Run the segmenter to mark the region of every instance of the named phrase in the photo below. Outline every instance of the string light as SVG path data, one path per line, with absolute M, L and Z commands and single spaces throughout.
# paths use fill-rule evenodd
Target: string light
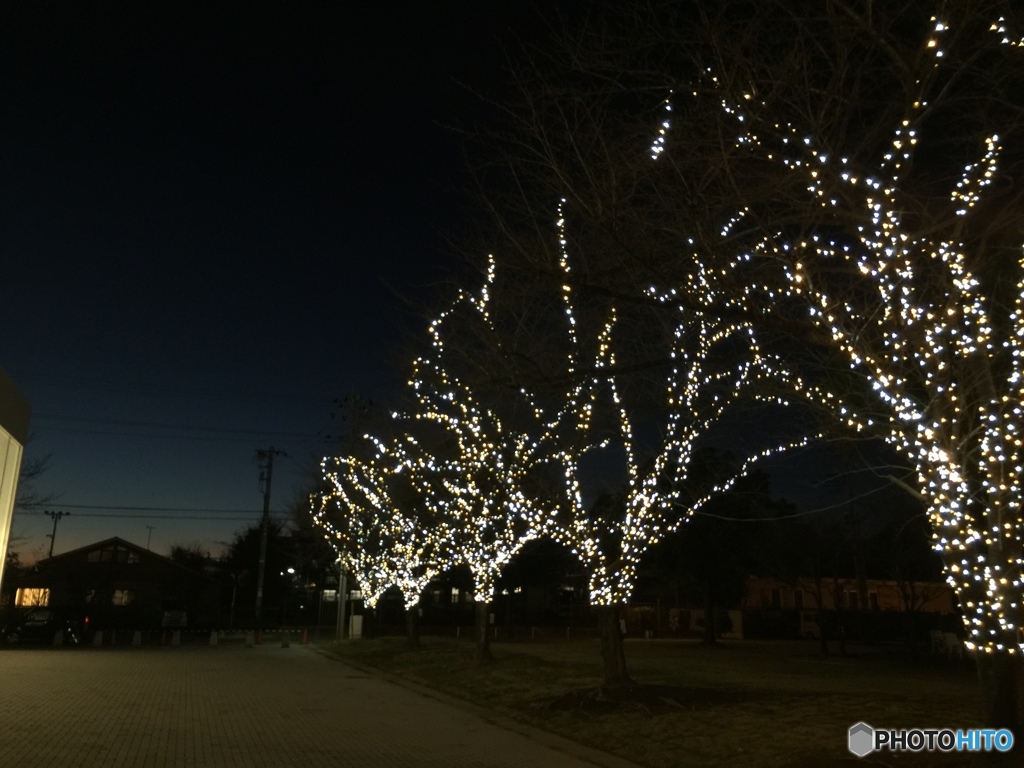
M 747 304 L 744 296 L 729 298 L 725 282 L 743 265 L 741 261 L 714 270 L 711 261 L 694 252 L 689 285 L 666 291 L 649 288 L 648 296 L 666 307 L 675 319 L 669 356 L 672 363 L 663 382 L 665 420 L 660 426 L 659 446 L 653 458 L 640 456 L 630 411 L 616 381 L 615 330 L 618 320 L 614 306 L 598 334 L 593 376 L 586 382 L 588 395 L 582 399 L 592 408 L 611 408 L 617 427 L 615 435 L 580 452 L 561 451 L 557 457 L 562 466 L 564 481 L 562 508 L 549 533 L 572 550 L 588 575 L 589 597 L 593 605 L 614 606 L 626 602 L 635 587 L 638 567 L 645 553 L 704 506 L 713 497 L 728 490 L 761 460 L 804 445 L 821 435 L 810 435 L 748 455 L 737 469 L 700 494 L 692 494 L 694 459 L 701 444 L 736 404 L 745 399 L 757 403 L 786 405 L 788 396 L 814 397 L 801 380 L 789 373 L 777 358 L 762 351 L 751 322 L 726 320 L 712 309 L 723 303 L 735 307 Z M 626 483 L 623 492 L 613 497 L 614 508 L 595 509 L 584 503 L 582 459 L 597 452 L 622 460 Z M 564 249 L 566 220 L 563 201 L 557 221 L 562 250 L 560 264 L 566 284 L 570 273 L 569 256 Z M 566 315 L 575 317 L 569 291 L 563 294 Z M 722 369 L 723 358 L 735 361 L 733 367 Z
M 808 389 L 807 394 L 832 409 L 842 422 L 858 430 L 872 430 L 915 463 L 919 487 L 927 500 L 935 549 L 943 555 L 948 581 L 960 599 L 969 645 L 986 653 L 1017 653 L 1021 650 L 1024 590 L 1024 549 L 1021 504 L 1024 467 L 1021 425 L 1024 393 L 1024 250 L 1018 258 L 1014 305 L 1001 319 L 990 318 L 991 299 L 968 266 L 968 246 L 957 237 L 997 174 L 1001 147 L 998 135 L 986 136 L 980 159 L 967 165 L 949 195 L 957 218 L 945 234 L 912 227 L 904 212 L 915 208 L 902 197 L 918 141 L 916 126 L 926 106 L 930 77 L 916 80 L 920 90 L 875 167 L 854 168 L 850 160 L 828 150 L 814 137 L 802 136 L 794 126 L 771 120 L 766 105 L 746 98 L 722 101 L 723 112 L 736 122 L 737 146 L 777 163 L 800 177 L 823 212 L 830 232 L 789 240 L 780 233 L 765 237 L 741 258 L 766 254 L 784 262 L 789 295 L 806 300 L 811 322 L 827 334 L 853 370 L 865 377 L 889 418 L 881 425 L 834 395 Z M 819 267 L 838 261 L 852 265 L 863 279 L 864 302 L 839 288 L 835 295 Z M 931 36 L 923 44 L 936 73 L 945 54 L 940 44 L 950 25 L 934 17 Z M 1000 19 L 990 27 L 1002 44 L 1020 49 Z
M 418 435 L 417 423 L 439 428 L 446 438 L 443 451 L 409 433 L 386 445 L 376 439 L 373 458 L 325 460 L 324 471 L 334 490 L 320 497 L 316 516 L 370 594 L 399 582 L 417 598 L 428 576 L 458 565 L 470 567 L 475 601 L 490 601 L 500 571 L 528 540 L 548 534 L 570 547 L 587 570 L 592 603 L 611 606 L 629 599 L 641 556 L 716 494 L 730 489 L 755 463 L 818 437 L 812 434 L 747 456 L 736 471 L 696 499 L 687 498 L 696 447 L 742 397 L 780 406 L 798 400 L 823 405 L 850 429 L 881 435 L 915 464 L 939 551 L 963 609 L 970 645 L 987 653 L 1019 651 L 1024 571 L 1020 504 L 1024 466 L 1021 421 L 1024 393 L 1024 251 L 1019 260 L 1014 307 L 996 323 L 989 316 L 990 299 L 968 267 L 967 248 L 951 226 L 948 236 L 917 231 L 905 221 L 904 184 L 919 141 L 917 122 L 928 105 L 929 77 L 920 77 L 916 97 L 875 164 L 860 165 L 792 124 L 765 117 L 768 107 L 749 92 L 718 101 L 736 129 L 736 146 L 795 174 L 829 226 L 794 239 L 773 231 L 726 263 L 697 252 L 679 255 L 692 264 L 685 285 L 647 292 L 674 317 L 670 369 L 663 383 L 665 419 L 654 460 L 641 460 L 629 407 L 615 377 L 618 316 L 613 307 L 595 335 L 590 377 L 582 374 L 580 329 L 574 307 L 565 200 L 559 206 L 556 222 L 568 349 L 565 369 L 580 382 L 567 388 L 554 411 L 531 392 L 519 391 L 527 416 L 509 424 L 457 375 L 446 333 L 453 321 L 474 323 L 497 337 L 492 295 L 498 269 L 492 256 L 479 293 L 464 292 L 429 325 L 431 352 L 415 361 L 410 387 L 417 407 L 395 417 Z M 854 371 L 866 377 L 886 416 L 880 421 L 829 390 L 808 384 L 763 350 L 751 322 L 722 320 L 768 312 L 784 296 L 804 299 L 811 322 L 826 334 Z M 970 218 L 997 174 L 1001 140 L 994 133 L 949 194 L 960 225 Z M 583 460 L 598 452 L 622 457 L 627 482 L 613 509 L 596 511 L 584 504 Z M 735 279 L 747 265 L 767 255 L 785 265 L 783 289 L 750 282 L 737 291 Z M 869 301 L 830 287 L 816 267 L 837 262 L 851 265 L 861 277 Z M 543 466 L 558 466 L 562 483 L 556 509 L 530 489 L 529 476 Z M 949 58 L 941 43 L 950 37 L 947 22 L 933 18 L 921 59 L 936 71 Z M 649 153 L 655 162 L 667 152 L 673 106 L 670 94 Z M 597 409 L 612 409 L 616 426 L 613 437 L 588 442 Z M 390 489 L 400 478 L 411 490 L 421 515 L 403 509 Z M 723 240 L 732 236 L 751 211 L 741 207 L 718 231 Z M 1021 48 L 1000 18 L 990 29 L 1006 46 Z M 978 386 L 979 376 L 988 377 L 989 395 Z M 736 363 L 720 366 L 723 348 Z M 723 86 L 709 70 L 713 90 Z
M 396 456 L 400 454 L 399 445 L 389 447 L 375 439 L 367 438 L 373 446 L 373 456 L 364 462 L 354 457 L 325 458 L 320 465 L 330 490 L 313 499 L 313 520 L 325 530 L 325 538 L 333 546 L 345 568 L 354 574 L 366 603 L 373 607 L 388 588 L 398 587 L 407 610 L 414 607 L 429 582 L 442 571 L 437 553 L 438 542 L 444 540 L 444 531 L 435 520 L 425 520 L 426 513 L 414 514 L 423 507 L 411 500 L 415 498 Z M 405 498 L 404 505 L 396 499 Z

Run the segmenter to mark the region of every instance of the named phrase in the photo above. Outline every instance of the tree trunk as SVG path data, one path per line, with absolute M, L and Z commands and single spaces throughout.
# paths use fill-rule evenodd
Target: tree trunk
M 407 644 L 410 650 L 420 650 L 419 621 L 419 602 L 417 604 L 411 607 L 406 607 L 405 612 L 407 635 Z
M 913 613 L 905 609 L 902 613 L 902 620 L 906 657 L 909 663 L 918 659 L 916 636 L 916 624 Z
M 509 641 L 514 638 L 515 608 L 514 604 L 515 596 L 515 592 L 511 591 L 504 601 L 505 605 L 505 628 L 506 635 L 505 640 Z
M 829 651 L 826 621 L 824 612 L 819 609 L 816 614 L 818 627 L 820 652 L 824 656 L 829 656 Z
M 715 608 L 712 589 L 710 582 L 705 585 L 705 610 L 704 633 L 703 642 L 709 645 L 713 645 L 717 643 L 715 628 Z
M 476 643 L 475 654 L 475 660 L 478 665 L 487 665 L 493 660 L 490 647 L 489 630 L 489 603 L 485 601 L 476 601 L 475 606 L 475 639 Z
M 601 642 L 601 651 L 603 659 L 604 688 L 621 688 L 631 684 L 626 665 L 622 632 L 620 624 L 620 608 L 617 604 L 613 606 L 597 606 L 595 610 L 598 620 Z
M 989 728 L 1007 728 L 1014 733 L 1014 754 L 1021 755 L 1024 748 L 1020 741 L 1024 738 L 1024 659 L 1018 654 L 976 652 L 975 655 L 983 701 L 984 715 L 984 725 Z

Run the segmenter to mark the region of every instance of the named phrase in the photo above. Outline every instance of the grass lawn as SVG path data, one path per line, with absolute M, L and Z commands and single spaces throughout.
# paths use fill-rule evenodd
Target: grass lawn
M 626 653 L 631 676 L 641 686 L 625 701 L 610 701 L 600 695 L 600 652 L 597 640 L 494 643 L 494 663 L 485 667 L 474 666 L 472 645 L 464 640 L 425 637 L 420 651 L 408 651 L 404 639 L 386 638 L 353 641 L 324 647 L 342 658 L 421 684 L 647 766 L 669 767 L 762 766 L 961 766 L 973 763 L 955 753 L 875 753 L 859 760 L 846 751 L 847 728 L 858 721 L 889 728 L 979 727 L 980 699 L 972 662 L 925 661 L 912 666 L 901 660 L 898 648 L 850 646 L 848 657 L 820 656 L 816 642 L 733 641 L 713 648 L 688 640 L 627 640 Z

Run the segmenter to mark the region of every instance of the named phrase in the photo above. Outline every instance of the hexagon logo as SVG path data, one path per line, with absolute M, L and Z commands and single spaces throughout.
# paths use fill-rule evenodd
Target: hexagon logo
M 850 727 L 848 734 L 848 747 L 850 752 L 859 757 L 863 757 L 870 753 L 874 750 L 874 731 L 873 727 L 863 722 L 860 722 Z

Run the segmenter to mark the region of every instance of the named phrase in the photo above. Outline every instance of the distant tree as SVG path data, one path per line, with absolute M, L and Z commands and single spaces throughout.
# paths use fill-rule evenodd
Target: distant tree
M 173 562 L 201 573 L 207 573 L 213 561 L 209 552 L 205 550 L 199 542 L 194 542 L 187 544 L 181 543 L 172 545 L 169 550 L 168 556 Z
M 310 502 L 311 494 L 307 492 L 298 496 L 287 507 L 291 528 L 291 547 L 296 576 L 310 601 L 314 593 L 337 574 L 337 554 L 334 548 L 326 541 L 323 529 L 316 525 L 310 514 Z M 322 479 L 316 486 L 322 487 Z
M 231 592 L 235 598 L 235 615 L 242 621 L 254 620 L 254 608 L 256 592 L 256 579 L 260 556 L 261 525 L 255 524 L 236 533 L 220 563 L 225 578 L 231 581 Z M 272 521 L 268 529 L 268 539 L 263 601 L 264 608 L 279 613 L 291 590 L 291 580 L 286 570 L 294 565 L 290 539 L 284 535 L 282 524 Z
M 19 470 L 18 489 L 15 504 L 15 511 L 28 512 L 38 512 L 56 500 L 57 494 L 41 490 L 38 486 L 38 481 L 49 468 L 51 456 L 47 455 L 40 457 L 24 457 Z
M 498 280 L 496 261 L 491 258 L 480 291 L 460 291 L 450 305 L 429 324 L 430 348 L 414 362 L 410 384 L 414 401 L 401 420 L 408 424 L 406 439 L 394 444 L 424 506 L 433 512 L 430 535 L 441 538 L 435 550 L 448 568 L 466 566 L 472 575 L 475 610 L 476 660 L 482 664 L 490 661 L 489 634 L 490 607 L 503 567 L 530 541 L 543 534 L 550 524 L 551 474 L 558 471 L 558 456 L 567 456 L 575 450 L 574 438 L 588 414 L 580 384 L 563 379 L 557 396 L 532 391 L 513 375 L 523 360 L 516 351 L 531 327 L 527 317 L 536 304 L 523 308 L 502 300 L 507 284 Z M 556 334 L 549 325 L 546 332 L 572 342 L 573 326 L 562 317 Z M 563 358 L 557 371 L 564 372 L 567 361 Z M 551 308 L 544 306 L 539 311 L 547 317 Z
M 328 542 L 345 568 L 355 576 L 367 604 L 373 607 L 388 589 L 396 588 L 401 594 L 406 615 L 409 644 L 414 648 L 419 646 L 417 615 L 422 594 L 428 583 L 443 570 L 448 541 L 453 533 L 439 528 L 444 523 L 425 509 L 422 499 L 411 486 L 411 475 L 405 463 L 409 455 L 406 450 L 371 439 L 364 442 L 366 456 L 361 459 L 351 456 L 325 459 L 322 466 L 327 486 L 318 498 L 312 499 L 314 521 L 326 532 Z
M 886 576 L 894 581 L 903 620 L 903 629 L 908 658 L 916 657 L 918 650 L 917 640 L 921 630 L 919 614 L 924 605 L 949 589 L 942 576 L 942 561 L 931 545 L 931 532 L 923 502 L 912 500 L 886 516 L 886 523 L 871 540 L 871 547 L 878 555 L 879 567 Z
M 24 457 L 20 465 L 17 492 L 14 508 L 14 513 L 41 514 L 45 507 L 53 503 L 57 499 L 57 494 L 41 490 L 37 482 L 49 468 L 50 455 L 40 457 Z M 12 548 L 26 541 L 25 536 L 12 532 L 9 538 L 7 556 L 19 556 Z M 10 577 L 8 573 L 8 582 Z
M 505 611 L 505 622 L 509 632 L 513 631 L 517 618 L 526 608 L 526 619 L 528 623 L 555 622 L 559 609 L 558 600 L 561 591 L 567 587 L 575 591 L 579 585 L 581 578 L 579 561 L 568 548 L 546 536 L 528 541 L 505 567 L 498 581 L 497 590 L 501 595 Z M 531 594 L 541 599 L 535 601 L 531 600 Z
M 691 517 L 687 523 L 669 535 L 653 549 L 643 563 L 657 576 L 670 583 L 693 604 L 701 605 L 704 610 L 704 642 L 711 645 L 717 642 L 718 610 L 739 604 L 745 593 L 746 580 L 756 569 L 757 550 L 765 545 L 765 527 L 772 525 L 762 519 L 771 509 L 769 478 L 761 472 L 755 472 L 741 479 L 728 491 L 712 499 Z M 713 477 L 727 471 L 728 458 L 705 452 L 701 458 L 706 474 Z

